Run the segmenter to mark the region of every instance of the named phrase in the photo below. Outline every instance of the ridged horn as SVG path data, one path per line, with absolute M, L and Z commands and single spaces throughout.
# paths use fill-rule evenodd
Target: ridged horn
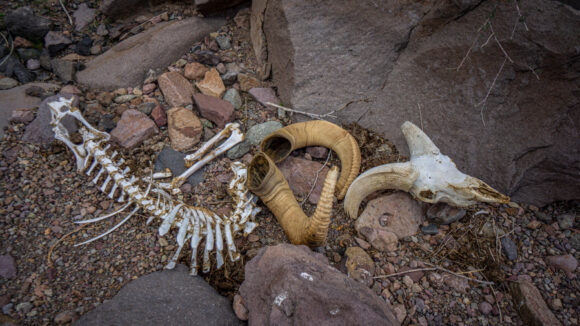
M 322 120 L 315 120 L 306 122 L 292 124 L 276 131 L 267 136 L 261 143 L 261 150 L 275 162 L 280 162 L 285 158 L 293 151 L 297 149 L 309 146 L 323 146 L 331 149 L 336 152 L 341 162 L 341 173 L 336 187 L 337 192 L 336 196 L 341 201 L 344 197 L 348 188 L 359 172 L 361 161 L 361 157 L 358 144 L 352 135 L 342 128 L 335 124 Z
M 430 203 L 444 202 L 456 206 L 468 206 L 478 202 L 499 203 L 508 203 L 510 198 L 499 192 L 480 180 L 465 174 L 458 170 L 454 162 L 448 156 L 443 155 L 427 135 L 415 125 L 407 121 L 401 127 L 410 150 L 411 155 L 410 162 L 402 163 L 393 163 L 373 168 L 355 179 L 346 195 L 345 202 L 345 209 L 351 218 L 356 218 L 361 201 L 371 192 L 382 189 L 396 189 L 410 192 L 416 199 Z
M 258 195 L 274 215 L 284 230 L 291 243 L 298 245 L 303 244 L 312 247 L 322 246 L 326 240 L 332 210 L 333 196 L 338 176 L 338 170 L 336 166 L 332 167 L 328 173 L 315 212 L 311 217 L 307 217 L 298 204 L 291 189 L 281 172 L 270 158 L 260 151 L 252 160 L 248 169 L 247 185 L 249 190 Z

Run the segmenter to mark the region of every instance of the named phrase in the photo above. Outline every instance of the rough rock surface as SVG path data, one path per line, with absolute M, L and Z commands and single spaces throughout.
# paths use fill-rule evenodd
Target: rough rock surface
M 266 103 L 270 102 L 276 104 L 280 104 L 280 101 L 276 95 L 275 91 L 271 88 L 253 88 L 249 90 L 249 94 L 258 102 L 267 108 L 271 108 Z
M 329 170 L 328 166 L 323 168 L 321 163 L 297 157 L 290 156 L 278 165 L 279 168 L 288 182 L 294 194 L 302 198 L 304 198 L 310 191 L 315 181 L 317 182 L 308 199 L 310 203 L 315 204 L 318 202 L 326 176 Z M 317 180 L 316 180 L 316 174 L 322 167 Z
M 528 32 L 524 26 L 513 2 L 472 1 L 454 2 L 437 1 L 411 2 L 376 1 L 368 2 L 335 1 L 314 7 L 299 0 L 269 0 L 266 6 L 253 5 L 256 9 L 253 16 L 264 13 L 263 30 L 268 47 L 267 54 L 282 102 L 293 108 L 321 114 L 340 109 L 339 118 L 342 123 L 356 122 L 389 138 L 404 155 L 408 150 L 399 127 L 406 119 L 420 125 L 441 150 L 455 160 L 459 169 L 483 180 L 514 199 L 540 206 L 552 201 L 580 198 L 580 149 L 577 145 L 580 122 L 577 93 L 580 67 L 575 46 L 580 43 L 580 21 L 579 12 L 561 2 L 534 0 L 519 4 Z M 491 23 L 499 41 L 510 58 L 505 64 L 503 51 L 493 39 L 483 47 L 490 34 L 489 27 L 481 28 L 494 12 Z M 258 16 L 251 23 L 261 23 Z
M 529 325 L 559 326 L 561 324 L 548 307 L 542 298 L 540 291 L 535 287 L 533 283 L 526 281 L 512 282 L 510 286 L 515 306 L 524 322 Z
M 177 72 L 167 72 L 160 76 L 158 79 L 159 86 L 165 97 L 166 102 L 171 106 L 176 107 L 189 105 L 193 103 L 192 98 L 194 91 L 193 87 L 186 78 Z
M 74 13 L 73 16 L 75 20 L 75 30 L 78 31 L 82 30 L 85 27 L 92 22 L 93 18 L 94 20 L 96 10 L 94 9 L 89 8 L 87 4 L 85 3 L 81 3 L 78 8 Z
M 141 112 L 134 109 L 130 109 L 123 112 L 122 116 L 117 125 L 116 128 L 111 131 L 111 139 L 126 148 L 131 148 L 138 145 L 155 133 L 159 131 L 155 123 L 144 114 Z
M 197 88 L 204 94 L 218 98 L 221 98 L 225 91 L 226 91 L 225 86 L 218 72 L 214 67 L 210 71 L 206 72 L 203 80 L 196 83 Z
M 373 283 L 373 278 L 375 270 L 374 262 L 370 256 L 363 249 L 359 247 L 350 247 L 345 251 L 346 261 L 345 265 L 347 270 L 347 275 L 351 278 L 367 286 L 371 286 Z
M 187 170 L 184 159 L 186 154 L 176 151 L 169 147 L 164 147 L 157 157 L 155 164 L 155 171 L 158 172 L 164 171 L 167 167 L 170 169 L 174 177 L 178 176 Z M 195 186 L 203 180 L 203 176 L 205 168 L 205 166 L 199 170 L 189 177 L 187 181 L 191 186 Z
M 370 242 L 377 250 L 392 251 L 396 247 L 398 239 L 408 236 L 415 235 L 424 219 L 421 206 L 406 193 L 402 192 L 397 192 L 371 200 L 356 221 L 355 226 L 356 230 Z
M 200 113 L 202 117 L 208 119 L 216 124 L 219 128 L 223 128 L 227 122 L 231 122 L 234 116 L 234 108 L 230 102 L 212 96 L 201 94 L 195 94 L 193 98 Z
M 15 261 L 13 257 L 9 255 L 0 255 L 0 277 L 5 278 L 13 278 L 16 274 L 17 273 L 16 269 L 16 265 Z
M 193 43 L 201 39 L 207 34 L 216 30 L 223 24 L 224 20 L 220 18 L 202 19 L 195 17 L 177 21 L 161 23 L 139 34 L 129 38 L 118 44 L 106 52 L 86 64 L 87 68 L 77 74 L 78 82 L 93 88 L 111 89 L 138 85 L 142 83 L 149 68 L 154 70 L 164 68 L 185 53 Z
M 242 0 L 195 0 L 194 2 L 197 10 L 204 14 L 210 14 L 227 8 L 232 7 L 244 1 Z
M 184 72 L 184 76 L 189 79 L 192 80 L 202 79 L 209 70 L 206 66 L 202 64 L 197 62 L 192 62 L 194 63 L 189 63 L 185 65 Z
M 203 127 L 200 120 L 192 111 L 182 107 L 176 107 L 167 111 L 168 128 L 168 132 L 171 142 L 171 147 L 178 151 L 187 151 L 200 141 L 203 134 Z
M 179 265 L 173 270 L 166 270 L 149 274 L 131 282 L 121 289 L 119 293 L 111 300 L 100 305 L 92 311 L 81 317 L 75 324 L 79 326 L 104 325 L 238 325 L 239 321 L 232 310 L 229 300 L 221 296 L 199 276 L 189 276 L 187 266 Z
M 14 36 L 21 36 L 30 40 L 40 41 L 50 29 L 52 25 L 51 20 L 45 17 L 36 16 L 30 7 L 21 7 L 7 14 L 4 20 L 5 25 Z
M 53 131 L 50 125 L 51 117 L 50 110 L 48 106 L 49 102 L 55 101 L 62 97 L 69 99 L 73 96 L 69 94 L 60 94 L 48 97 L 42 101 L 37 111 L 36 118 L 28 125 L 22 138 L 23 141 L 31 142 L 39 144 L 51 143 L 55 140 Z M 62 123 L 71 133 L 77 130 L 76 119 L 69 116 L 63 119 Z M 78 96 L 73 103 L 74 106 L 78 106 Z
M 349 278 L 329 265 L 323 255 L 310 251 L 307 247 L 282 244 L 261 249 L 255 258 L 245 265 L 245 279 L 240 288 L 240 293 L 249 312 L 249 325 L 390 325 L 399 325 L 386 303 L 365 286 Z
M 41 87 L 44 89 L 54 91 L 58 90 L 59 86 L 55 84 L 43 83 L 30 83 L 32 84 L 27 84 L 17 87 L 0 91 L 0 137 L 4 136 L 4 129 L 8 124 L 9 119 L 15 109 L 26 108 L 36 108 L 41 102 L 40 98 L 27 95 L 26 90 L 31 87 L 36 86 Z
M 112 17 L 117 18 L 123 15 L 134 13 L 134 10 L 140 6 L 147 5 L 150 3 L 139 0 L 103 0 L 99 9 L 104 15 Z

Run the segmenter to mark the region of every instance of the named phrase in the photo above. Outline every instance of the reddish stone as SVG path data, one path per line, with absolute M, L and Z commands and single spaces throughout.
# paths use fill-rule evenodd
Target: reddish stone
M 200 120 L 192 111 L 182 107 L 171 108 L 167 113 L 168 119 L 168 132 L 171 142 L 171 146 L 174 150 L 182 152 L 189 150 L 200 141 L 203 133 L 203 127 Z
M 536 288 L 532 282 L 524 281 L 518 282 L 510 282 L 511 293 L 514 301 L 514 305 L 523 321 L 527 325 L 537 325 L 556 326 L 561 324 L 548 307 L 542 298 L 540 291 Z
M 328 150 L 326 147 L 318 146 L 312 146 L 306 148 L 306 152 L 312 156 L 314 158 L 321 159 L 326 158 L 328 154 Z
M 264 106 L 268 108 L 272 108 L 273 107 L 267 105 L 266 103 L 270 102 L 276 104 L 280 104 L 280 101 L 276 95 L 275 91 L 271 88 L 253 88 L 249 90 L 249 94 L 258 102 Z
M 82 94 L 82 91 L 75 86 L 73 85 L 65 85 L 67 86 L 62 87 L 60 91 L 61 94 L 74 94 L 79 95 L 77 94 Z
M 215 123 L 219 128 L 223 128 L 225 124 L 233 120 L 235 110 L 233 106 L 230 102 L 214 97 L 198 93 L 193 96 L 193 98 L 202 117 L 203 117 Z
M 214 67 L 211 70 L 205 73 L 205 78 L 201 81 L 196 83 L 197 88 L 204 94 L 207 95 L 219 98 L 225 93 L 225 86 L 218 72 Z
M 148 83 L 148 84 L 143 85 L 143 93 L 146 94 L 152 93 L 157 88 L 156 84 L 152 83 Z
M 166 101 L 169 105 L 173 107 L 186 106 L 192 104 L 192 96 L 194 92 L 193 86 L 189 82 L 189 81 L 180 74 L 176 72 L 167 72 L 160 76 L 158 79 L 159 86 L 164 96 Z
M 167 117 L 165 111 L 162 106 L 158 105 L 151 111 L 151 116 L 155 122 L 158 127 L 161 127 L 167 124 Z
M 158 132 L 158 129 L 154 122 L 143 113 L 134 109 L 129 109 L 123 112 L 122 116 L 115 129 L 111 131 L 112 140 L 115 141 L 125 148 L 131 148 L 138 145 L 153 134 Z
M 34 120 L 35 116 L 34 114 L 34 110 L 29 108 L 20 108 L 13 111 L 12 110 L 12 114 L 9 120 L 9 121 L 19 123 L 28 123 Z
M 299 196 L 305 196 L 309 193 L 316 178 L 316 174 L 322 166 L 322 164 L 318 162 L 296 157 L 287 157 L 279 166 L 279 168 L 285 177 L 294 193 Z M 315 186 L 308 200 L 310 203 L 315 204 L 318 202 L 326 176 L 330 168 L 324 167 L 319 173 Z
M 197 80 L 203 78 L 205 75 L 209 70 L 206 66 L 202 64 L 197 62 L 193 62 L 193 63 L 186 64 L 184 71 L 184 76 L 189 79 L 192 80 Z

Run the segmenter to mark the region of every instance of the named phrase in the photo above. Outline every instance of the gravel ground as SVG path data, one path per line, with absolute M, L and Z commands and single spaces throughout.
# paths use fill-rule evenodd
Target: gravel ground
M 578 293 L 580 286 L 576 277 L 548 267 L 545 258 L 549 256 L 570 254 L 579 259 L 579 202 L 560 202 L 541 208 L 525 205 L 480 205 L 469 208 L 464 218 L 447 226 L 439 226 L 437 235 L 420 234 L 401 240 L 397 251 L 386 253 L 377 251 L 357 237 L 353 221 L 345 216 L 341 202 L 336 205 L 326 248 L 319 248 L 338 269 L 345 270 L 345 252 L 348 247 L 360 246 L 373 258 L 376 268 L 372 289 L 390 303 L 403 324 L 438 325 L 507 324 L 524 325 L 513 305 L 508 288 L 508 283 L 520 279 L 532 280 L 551 309 L 563 325 L 576 325 L 580 317 Z M 175 230 L 164 238 L 157 235 L 158 220 L 145 226 L 146 216 L 134 218 L 113 233 L 89 245 L 77 247 L 73 245 L 103 232 L 115 224 L 121 217 L 78 230 L 74 221 L 98 216 L 119 207 L 91 184 L 89 178 L 77 173 L 73 155 L 60 143 L 37 147 L 20 141 L 25 125 L 11 124 L 0 144 L 0 223 L 1 255 L 10 255 L 16 260 L 17 272 L 13 279 L 0 278 L 0 306 L 4 310 L 0 322 L 14 322 L 25 325 L 50 325 L 73 320 L 113 296 L 129 281 L 162 268 L 175 250 Z M 235 263 L 227 262 L 224 268 L 202 276 L 223 295 L 231 300 L 244 278 L 243 266 L 261 247 L 286 242 L 286 237 L 273 216 L 265 209 L 256 217 L 259 227 L 247 237 L 238 237 L 236 244 L 243 258 Z M 212 162 L 206 170 L 202 184 L 183 188 L 186 203 L 205 206 L 219 213 L 229 213 L 232 204 L 225 190 L 231 174 L 228 169 L 230 160 L 224 157 Z M 360 141 L 364 170 L 379 164 L 404 160 L 387 141 L 355 125 L 345 126 Z M 288 124 L 289 120 L 275 111 L 262 109 L 248 94 L 242 93 L 244 106 L 235 113 L 246 131 L 253 125 L 271 120 Z M 150 163 L 169 141 L 165 128 L 160 133 L 133 150 L 118 149 L 125 158 L 132 158 L 145 174 Z M 248 32 L 230 21 L 225 31 L 238 46 L 235 60 L 249 70 L 255 70 Z M 509 262 L 502 250 L 503 239 L 511 239 L 517 248 L 517 258 Z M 129 104 L 113 105 L 102 108 L 117 121 L 124 106 L 137 106 L 138 101 Z M 84 89 L 81 103 L 93 101 L 102 94 Z M 85 110 L 85 115 L 94 125 L 99 125 L 99 114 Z M 62 22 L 66 17 L 53 6 L 49 12 Z M 562 224 L 564 215 L 573 216 L 571 225 Z M 189 252 L 184 248 L 182 262 L 188 264 Z M 217 131 L 207 125 L 206 139 Z M 305 203 L 305 212 L 310 215 L 315 207 Z M 471 278 L 471 281 L 448 273 L 444 269 Z M 306 156 L 303 150 L 292 155 Z M 163 98 L 159 92 L 156 96 L 163 104 Z M 245 155 L 242 160 L 248 161 L 252 155 Z M 53 246 L 50 262 L 47 256 Z

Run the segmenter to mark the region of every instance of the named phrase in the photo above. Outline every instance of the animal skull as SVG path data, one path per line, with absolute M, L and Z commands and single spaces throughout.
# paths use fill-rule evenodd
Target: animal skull
M 345 208 L 348 214 L 353 218 L 357 217 L 360 202 L 368 195 L 376 190 L 387 189 L 397 189 L 409 192 L 416 198 L 422 201 L 430 203 L 444 202 L 456 206 L 468 206 L 478 202 L 499 203 L 509 203 L 509 198 L 478 179 L 465 174 L 458 170 L 454 162 L 440 151 L 424 132 L 412 123 L 407 121 L 401 127 L 410 150 L 411 157 L 409 162 L 387 164 L 370 169 L 356 178 L 348 191 L 345 200 Z

